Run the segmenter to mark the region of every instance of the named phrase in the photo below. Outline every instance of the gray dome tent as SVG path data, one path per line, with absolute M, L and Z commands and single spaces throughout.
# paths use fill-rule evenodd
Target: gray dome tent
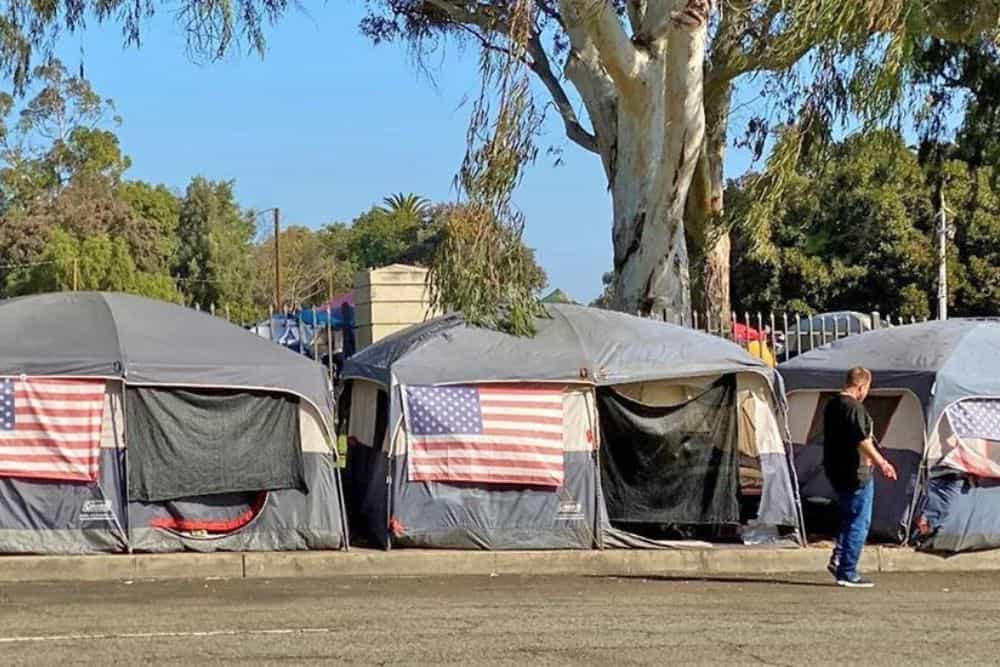
M 73 553 L 99 551 L 248 550 L 346 547 L 346 525 L 330 425 L 332 402 L 323 368 L 220 319 L 184 307 L 129 295 L 108 293 L 56 293 L 0 301 L 0 387 L 10 396 L 0 423 L 0 552 Z M 80 394 L 95 398 L 88 406 L 81 402 Z M 89 470 L 76 463 L 91 457 Z
M 899 482 L 892 484 L 876 476 L 876 496 L 872 533 L 887 539 L 906 540 L 911 528 L 917 525 L 922 548 L 940 551 L 957 551 L 1000 546 L 1000 473 L 1000 322 L 981 319 L 952 319 L 883 329 L 843 339 L 808 353 L 778 367 L 789 388 L 789 418 L 802 497 L 833 498 L 833 493 L 822 472 L 822 410 L 826 400 L 840 388 L 848 368 L 864 365 L 874 373 L 873 391 L 868 403 L 876 422 L 876 437 L 901 474 Z
M 379 544 L 464 548 L 577 548 L 655 544 L 635 533 L 637 525 L 739 522 L 733 513 L 737 495 L 757 482 L 760 523 L 797 529 L 800 524 L 784 440 L 783 394 L 777 374 L 733 343 L 688 329 L 608 311 L 565 304 L 549 304 L 547 318 L 536 319 L 536 336 L 526 339 L 468 325 L 459 314 L 437 318 L 390 336 L 347 359 L 343 375 L 347 383 L 340 414 L 349 414 L 349 454 L 344 486 L 353 527 Z M 696 508 L 694 496 L 712 498 Z M 703 484 L 695 494 L 690 484 Z

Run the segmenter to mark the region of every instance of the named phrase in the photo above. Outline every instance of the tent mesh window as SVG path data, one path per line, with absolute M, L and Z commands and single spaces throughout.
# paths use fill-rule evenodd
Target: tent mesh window
M 602 486 L 610 521 L 617 527 L 648 535 L 653 531 L 667 534 L 684 526 L 738 524 L 740 519 L 737 421 L 735 376 L 725 376 L 691 401 L 672 407 L 654 407 L 628 399 L 611 389 L 599 389 L 598 404 L 603 443 L 600 452 Z
M 126 394 L 126 422 L 129 500 L 160 502 L 207 495 L 288 489 L 305 490 L 299 421 L 299 400 L 288 394 L 233 390 L 192 390 L 172 388 L 129 387 Z

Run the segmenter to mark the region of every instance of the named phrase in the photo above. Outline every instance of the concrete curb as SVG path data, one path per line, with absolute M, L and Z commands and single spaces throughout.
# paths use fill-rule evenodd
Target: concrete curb
M 329 551 L 60 556 L 0 556 L 0 582 L 89 581 L 116 581 L 136 579 L 188 579 L 225 578 L 272 579 L 294 577 L 393 577 L 478 575 L 483 576 L 538 576 L 543 575 L 648 577 L 657 576 L 702 577 L 725 576 L 744 577 L 764 575 L 805 573 L 824 574 L 830 550 L 819 547 L 803 549 L 706 549 L 571 551 L 488 551 L 404 550 L 385 551 L 357 549 L 346 552 Z M 1000 551 L 981 552 L 945 558 L 892 547 L 868 547 L 863 554 L 861 569 L 870 573 L 881 572 L 1000 571 Z

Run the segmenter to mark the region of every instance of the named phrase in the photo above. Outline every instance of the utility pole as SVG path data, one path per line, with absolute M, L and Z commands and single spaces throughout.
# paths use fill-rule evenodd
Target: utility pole
M 281 311 L 282 307 L 281 297 L 280 240 L 280 210 L 275 207 L 273 211 L 274 229 L 274 252 L 275 274 L 274 300 L 275 304 L 275 312 Z
M 73 273 L 72 277 L 73 289 L 74 292 L 78 290 L 79 274 L 79 259 L 76 257 L 74 257 L 73 262 Z
M 948 231 L 943 186 L 939 190 L 940 222 L 938 232 L 938 263 L 939 267 L 938 288 L 938 320 L 947 320 L 948 298 L 947 273 L 947 253 Z

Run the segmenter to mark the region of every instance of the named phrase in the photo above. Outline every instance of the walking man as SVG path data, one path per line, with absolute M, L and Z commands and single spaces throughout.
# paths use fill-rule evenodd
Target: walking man
M 824 468 L 827 476 L 838 495 L 840 518 L 840 529 L 828 569 L 835 577 L 838 585 L 857 588 L 872 588 L 873 582 L 858 573 L 857 568 L 870 526 L 874 493 L 872 467 L 876 466 L 887 480 L 897 480 L 897 473 L 892 464 L 884 458 L 876 446 L 873 434 L 873 420 L 863 404 L 871 388 L 872 376 L 871 371 L 857 366 L 848 372 L 844 386 L 839 395 L 828 402 L 824 412 Z

